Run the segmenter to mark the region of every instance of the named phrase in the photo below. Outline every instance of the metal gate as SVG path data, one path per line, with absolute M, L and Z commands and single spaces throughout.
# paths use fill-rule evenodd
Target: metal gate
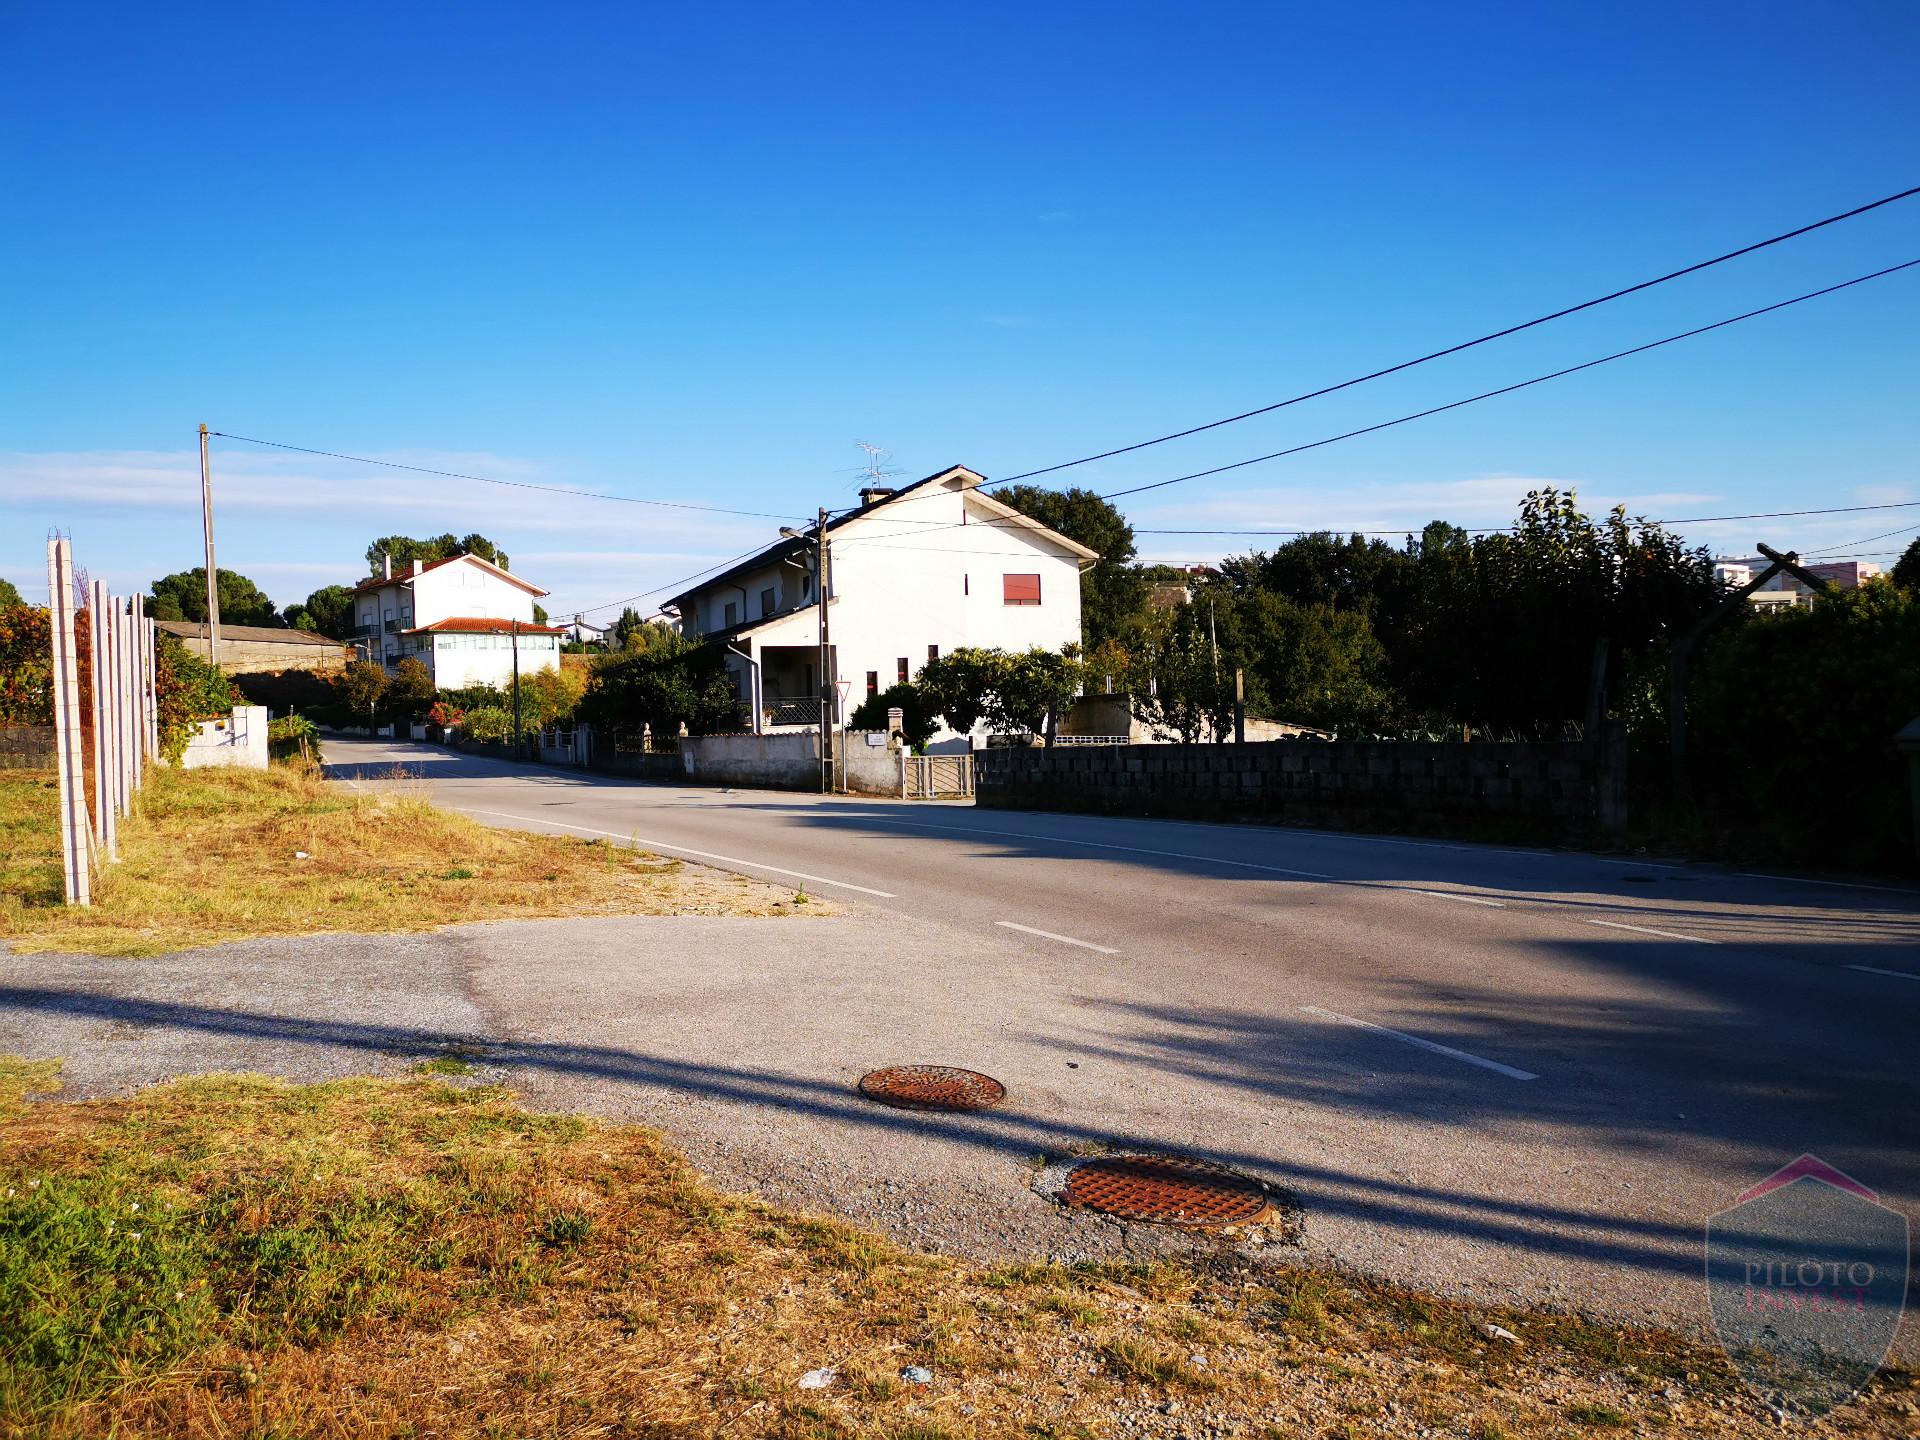
M 904 756 L 904 797 L 912 799 L 972 798 L 974 792 L 973 756 L 969 754 Z

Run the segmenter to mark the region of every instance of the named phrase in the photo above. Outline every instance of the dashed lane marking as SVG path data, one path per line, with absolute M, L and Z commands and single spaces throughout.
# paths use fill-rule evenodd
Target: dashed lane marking
M 1533 1081 L 1539 1075 L 1420 1037 L 1316 1006 L 1301 1006 L 1302 1010 L 1317 1017 L 1389 1037 L 1421 1049 L 1492 1071 L 1517 1081 Z

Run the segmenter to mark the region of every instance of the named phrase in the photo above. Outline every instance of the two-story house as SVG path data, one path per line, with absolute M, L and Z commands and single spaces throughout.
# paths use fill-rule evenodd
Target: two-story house
M 428 666 L 437 688 L 454 689 L 483 684 L 507 689 L 517 666 L 523 677 L 537 670 L 558 668 L 562 628 L 536 624 L 532 606 L 549 592 L 476 555 L 463 555 L 428 563 L 415 560 L 397 571 L 389 557 L 382 556 L 382 573 L 355 586 L 351 591 L 355 625 L 350 639 L 363 657 L 392 669 L 405 657 L 417 657 Z
M 958 465 L 899 489 L 862 491 L 860 507 L 829 521 L 828 619 L 832 641 L 825 678 L 847 696 L 846 707 L 913 676 L 928 659 L 960 647 L 1057 650 L 1081 639 L 1080 573 L 1097 562 L 1098 553 L 1042 525 L 978 489 L 985 477 Z M 816 539 L 810 532 L 787 537 L 663 605 L 685 635 L 720 645 L 756 730 L 818 722 L 821 693 Z

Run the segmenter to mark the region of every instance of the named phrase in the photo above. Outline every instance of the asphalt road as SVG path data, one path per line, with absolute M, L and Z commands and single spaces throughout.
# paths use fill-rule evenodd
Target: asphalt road
M 467 1045 L 534 1102 L 658 1124 L 720 1181 L 865 1221 L 923 1247 L 988 1257 L 1141 1255 L 1208 1242 L 1064 1214 L 1031 1191 L 1033 1162 L 1100 1145 L 1192 1150 L 1261 1174 L 1296 1206 L 1297 1233 L 1256 1253 L 1319 1260 L 1482 1301 L 1543 1303 L 1704 1331 L 1701 1257 L 1705 1220 L 1802 1152 L 1821 1156 L 1912 1218 L 1920 1192 L 1914 1061 L 1920 1017 L 1920 895 L 1597 857 L 1267 828 L 999 812 L 965 806 L 672 787 L 469 757 L 431 747 L 331 738 L 334 772 L 354 784 L 414 784 L 485 822 L 610 839 L 799 886 L 842 910 L 828 919 L 597 919 L 462 926 L 432 935 L 261 940 L 147 962 L 30 956 L 0 989 L 0 1051 L 66 1055 L 76 1093 L 102 1093 L 187 1069 L 258 1068 L 300 1077 L 395 1068 L 450 1044 Z M 1006 1105 L 975 1117 L 903 1115 L 858 1100 L 852 1084 L 868 1068 L 913 1060 L 980 1068 L 1008 1085 Z
M 864 950 L 849 969 L 845 939 L 796 933 L 721 960 L 743 980 L 775 966 L 795 1006 L 742 1008 L 723 968 L 682 1034 L 693 1061 L 708 1044 L 762 1046 L 765 1065 L 838 1047 L 840 1078 L 902 1059 L 966 1065 L 996 1073 L 1017 1095 L 1051 1099 L 1024 1112 L 1031 1149 L 1131 1138 L 1180 1145 L 1254 1168 L 1298 1198 L 1308 1249 L 1342 1263 L 1455 1292 L 1557 1301 L 1604 1312 L 1697 1324 L 1703 1222 L 1779 1167 L 1812 1152 L 1913 1217 L 1920 1186 L 1914 1058 L 1920 1038 L 1920 894 L 1592 856 L 1255 827 L 1004 812 L 960 806 L 662 786 L 466 757 L 429 747 L 332 740 L 328 752 L 344 774 L 372 777 L 403 763 L 444 803 L 490 823 L 602 836 L 799 885 L 851 908 Z M 867 1168 L 902 1181 L 889 1157 L 873 1154 Z M 960 1137 L 934 1166 L 967 1164 Z

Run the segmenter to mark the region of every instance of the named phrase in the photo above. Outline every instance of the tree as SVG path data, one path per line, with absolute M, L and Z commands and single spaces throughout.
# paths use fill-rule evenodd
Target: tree
M 347 640 L 353 628 L 352 595 L 347 586 L 329 585 L 312 592 L 305 601 L 289 606 L 285 614 L 286 621 L 292 627 L 321 634 L 336 640 Z
M 1893 567 L 1890 576 L 1894 584 L 1910 591 L 1920 592 L 1920 538 L 1915 538 Z
M 920 669 L 915 682 L 925 693 L 928 704 L 952 731 L 969 735 L 986 714 L 1008 659 L 1002 651 L 975 647 L 961 647 L 930 660 Z
M 1149 688 L 1131 690 L 1131 702 L 1135 715 L 1158 733 L 1192 744 L 1210 731 L 1217 737 L 1232 730 L 1233 700 L 1230 669 L 1223 675 L 1204 612 L 1192 603 L 1177 608 L 1168 634 L 1155 645 L 1148 663 L 1153 682 Z
M 1144 607 L 1148 584 L 1142 573 L 1130 565 L 1136 553 L 1134 532 L 1119 509 L 1093 492 L 1078 487 L 1059 492 L 1029 485 L 1015 485 L 994 492 L 994 497 L 1060 534 L 1098 552 L 1101 559 L 1081 576 L 1082 646 L 1089 651 L 1122 633 Z
M 193 570 L 171 574 L 153 582 L 145 613 L 156 619 L 204 623 L 207 619 L 205 569 L 197 566 Z M 283 624 L 272 601 L 247 577 L 221 567 L 217 572 L 219 603 L 222 623 L 276 628 Z
M 365 661 L 356 661 L 346 667 L 336 684 L 342 702 L 353 714 L 365 713 L 371 725 L 388 688 L 388 678 L 382 666 Z
M 432 673 L 426 664 L 416 656 L 408 656 L 400 660 L 385 688 L 381 703 L 392 715 L 412 717 L 422 714 L 435 700 L 436 694 Z
M 1006 657 L 989 697 L 986 714 L 989 723 L 1002 732 L 1044 735 L 1051 744 L 1059 716 L 1071 705 L 1081 686 L 1081 671 L 1075 646 L 1064 654 L 1037 647 Z
M 371 542 L 365 552 L 370 574 L 377 575 L 382 572 L 383 556 L 391 560 L 396 569 L 405 569 L 414 560 L 431 563 L 465 554 L 472 554 L 504 569 L 508 568 L 508 556 L 486 537 L 477 533 L 460 537 L 448 532 L 438 536 L 422 539 L 400 535 L 382 537 Z
M 541 625 L 546 625 L 549 619 L 549 615 L 545 608 L 536 602 L 532 607 L 532 611 L 534 623 Z
M 628 652 L 609 656 L 594 668 L 576 712 L 579 718 L 598 727 L 636 731 L 645 725 L 656 734 L 677 734 L 682 723 L 694 734 L 722 732 L 738 725 L 740 705 L 720 652 L 714 647 L 698 647 L 671 655 Z
M 693 645 L 674 625 L 659 620 L 643 620 L 636 610 L 627 606 L 609 630 L 609 648 L 613 651 L 630 651 L 644 654 L 667 655 L 680 653 Z
M 0 610 L 24 605 L 24 599 L 13 583 L 0 577 Z
M 897 683 L 884 691 L 868 696 L 850 715 L 847 723 L 850 729 L 877 731 L 887 729 L 889 709 L 898 708 L 903 712 L 902 729 L 908 745 L 916 750 L 923 746 L 938 728 L 939 718 L 925 689 L 913 683 Z

